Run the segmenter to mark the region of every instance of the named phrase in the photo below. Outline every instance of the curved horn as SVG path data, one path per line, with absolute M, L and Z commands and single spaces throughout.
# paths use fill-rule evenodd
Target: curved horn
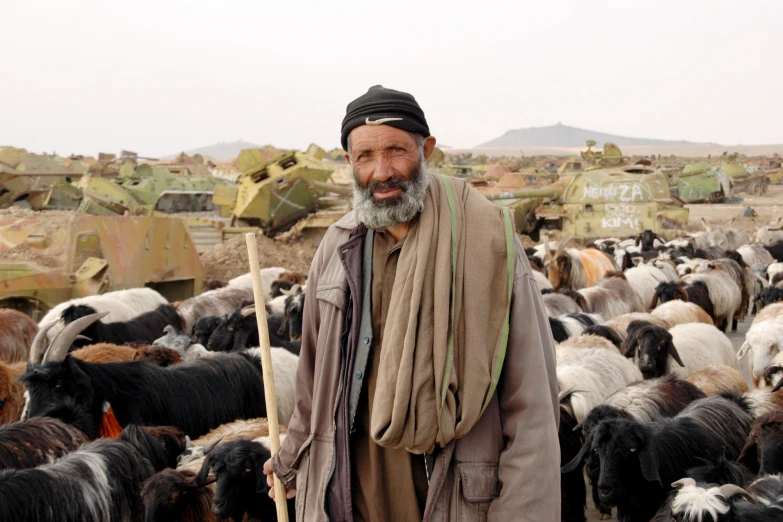
M 300 292 L 301 288 L 301 285 L 297 284 L 293 284 L 290 289 L 286 290 L 284 289 L 280 289 L 281 294 L 287 296 L 292 296 L 296 295 Z
M 45 350 L 48 344 L 47 334 L 59 321 L 54 321 L 40 327 L 31 345 L 29 357 L 29 362 L 36 364 L 40 364 Z
M 247 318 L 251 315 L 255 314 L 255 305 L 253 304 L 254 305 L 249 305 L 245 307 L 240 310 L 240 314 L 243 318 Z
M 739 495 L 743 497 L 748 501 L 755 504 L 756 502 L 754 498 L 745 490 L 739 486 L 734 484 L 725 484 L 719 487 L 720 492 L 726 499 L 730 499 L 734 496 Z
M 65 326 L 52 341 L 49 348 L 43 357 L 42 362 L 48 362 L 52 361 L 57 362 L 64 360 L 70 347 L 80 334 L 89 326 L 107 315 L 110 312 L 102 312 L 82 317 Z
M 576 239 L 576 236 L 568 236 L 568 237 L 564 239 L 559 242 L 555 256 L 556 257 L 565 252 L 565 247 Z
M 690 477 L 685 477 L 674 482 L 672 485 L 673 488 L 680 488 L 686 486 L 696 486 L 696 480 Z

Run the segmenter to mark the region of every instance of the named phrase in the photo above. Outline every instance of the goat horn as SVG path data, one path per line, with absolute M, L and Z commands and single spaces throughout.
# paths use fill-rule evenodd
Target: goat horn
M 250 305 L 241 309 L 240 313 L 243 318 L 246 318 L 255 313 L 255 305 Z
M 52 341 L 50 346 L 43 357 L 42 362 L 58 362 L 64 360 L 72 344 L 87 327 L 109 314 L 109 312 L 102 312 L 82 317 L 65 326 Z
M 566 246 L 575 240 L 577 238 L 574 236 L 568 236 L 568 237 L 560 241 L 558 245 L 556 253 L 556 257 L 565 252 L 565 250 Z
M 721 494 L 727 499 L 729 499 L 737 495 L 741 495 L 747 500 L 752 503 L 756 502 L 754 498 L 744 489 L 737 485 L 733 484 L 725 484 L 721 485 L 719 489 Z
M 29 362 L 36 364 L 40 364 L 45 350 L 48 344 L 47 334 L 59 321 L 54 321 L 41 326 L 31 345 L 29 357 Z
M 690 477 L 686 477 L 681 479 L 680 479 L 672 483 L 672 487 L 676 488 L 680 488 L 684 486 L 696 486 L 696 480 Z
M 288 296 L 293 296 L 298 294 L 302 286 L 298 284 L 294 284 L 289 290 L 282 289 L 280 290 L 281 294 Z

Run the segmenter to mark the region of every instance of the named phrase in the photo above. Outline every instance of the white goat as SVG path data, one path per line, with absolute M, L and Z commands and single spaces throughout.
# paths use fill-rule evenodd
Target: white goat
M 631 383 L 642 379 L 641 372 L 630 360 L 610 350 L 601 348 L 594 349 L 568 350 L 562 356 L 558 355 L 557 368 L 557 374 L 561 400 L 568 396 L 577 422 L 581 422 L 592 409 L 603 402 L 608 396 Z
M 271 299 L 271 286 L 273 282 L 277 280 L 282 273 L 289 271 L 288 269 L 281 267 L 268 267 L 260 270 L 261 274 L 262 286 L 266 300 Z M 248 273 L 229 280 L 228 286 L 242 286 L 252 288 L 252 275 Z
M 712 319 L 700 306 L 693 303 L 676 299 L 662 304 L 652 311 L 651 315 L 660 319 L 668 323 L 670 328 L 679 324 L 694 323 L 702 323 L 715 326 Z
M 743 344 L 737 354 L 738 359 L 744 358 L 750 350 L 752 355 L 749 361 L 749 370 L 754 384 L 758 386 L 765 369 L 772 364 L 774 359 L 783 346 L 783 303 L 776 303 L 765 308 L 757 315 L 747 333 Z
M 47 338 L 50 342 L 64 327 L 61 317 L 63 311 L 73 305 L 81 305 L 90 306 L 98 312 L 110 312 L 100 320 L 105 323 L 111 322 L 128 321 L 142 314 L 153 310 L 163 304 L 167 304 L 167 300 L 162 295 L 150 288 L 133 288 L 73 299 L 66 301 L 55 306 L 39 321 L 39 325 L 44 325 L 53 322 L 58 323 L 46 333 Z
M 733 319 L 741 307 L 742 301 L 742 295 L 741 290 L 730 274 L 720 271 L 714 270 L 709 272 L 703 273 L 688 274 L 682 278 L 682 282 L 686 284 L 691 284 L 697 281 L 702 281 L 707 286 L 710 298 L 713 303 L 716 325 L 722 329 L 725 325 L 724 331 L 731 327 Z
M 656 267 L 648 265 L 641 265 L 629 269 L 624 272 L 626 279 L 639 297 L 644 308 L 644 311 L 648 310 L 655 294 L 657 286 L 662 282 L 670 282 L 665 273 Z

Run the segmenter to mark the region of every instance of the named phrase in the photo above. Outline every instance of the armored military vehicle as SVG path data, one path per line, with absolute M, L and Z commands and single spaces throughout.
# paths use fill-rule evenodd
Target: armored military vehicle
M 243 172 L 236 187 L 232 186 L 221 187 L 215 192 L 221 203 L 234 201 L 231 213 L 233 225 L 261 227 L 269 235 L 286 230 L 300 219 L 315 211 L 318 207 L 318 201 L 323 191 L 315 188 L 312 182 L 326 182 L 336 168 L 321 161 L 325 154 L 322 149 L 311 146 L 307 153 L 291 151 L 259 164 Z
M 703 161 L 686 165 L 680 174 L 672 176 L 670 186 L 672 193 L 686 203 L 709 202 L 721 202 L 731 191 L 731 184 L 729 178 L 719 169 L 714 167 L 709 163 Z
M 641 165 L 627 165 L 619 167 L 599 169 L 564 177 L 549 186 L 538 188 L 524 189 L 485 195 L 489 199 L 514 210 L 517 231 L 529 235 L 537 241 L 541 230 L 546 231 L 552 237 L 578 236 L 588 238 L 630 236 L 649 228 L 665 237 L 674 237 L 688 222 L 688 209 L 671 197 L 666 178 L 653 168 Z
M 65 166 L 54 157 L 43 155 L 32 154 L 23 149 L 8 147 L 0 147 L 0 208 L 6 208 L 12 206 L 18 206 L 35 210 L 54 209 L 70 209 L 78 205 L 78 199 L 75 203 L 70 199 L 51 198 L 50 192 L 55 185 L 62 186 L 77 180 L 82 176 L 82 170 L 73 166 Z
M 37 319 L 58 303 L 74 298 L 128 288 L 147 286 L 153 288 L 172 301 L 188 298 L 200 292 L 205 275 L 204 269 L 184 222 L 180 219 L 163 217 L 110 217 L 61 212 L 29 213 L 22 215 L 6 212 L 0 215 L 0 308 L 16 308 Z

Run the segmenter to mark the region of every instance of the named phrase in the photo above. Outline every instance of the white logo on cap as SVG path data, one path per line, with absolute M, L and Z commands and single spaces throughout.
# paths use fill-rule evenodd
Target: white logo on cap
M 364 122 L 368 125 L 379 125 L 392 121 L 401 121 L 404 119 L 402 118 L 396 117 L 398 118 L 382 118 L 372 121 L 371 121 L 369 117 Z

